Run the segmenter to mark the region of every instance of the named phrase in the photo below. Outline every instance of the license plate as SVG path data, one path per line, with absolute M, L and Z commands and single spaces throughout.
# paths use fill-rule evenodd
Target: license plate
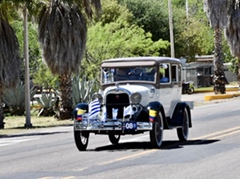
M 137 128 L 137 123 L 135 122 L 124 122 L 122 125 L 122 129 L 125 130 L 136 130 Z

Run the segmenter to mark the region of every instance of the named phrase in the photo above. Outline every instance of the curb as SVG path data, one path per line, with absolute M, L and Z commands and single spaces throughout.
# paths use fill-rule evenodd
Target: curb
M 237 93 L 233 94 L 222 94 L 212 95 L 208 95 L 204 96 L 204 100 L 207 101 L 215 100 L 222 99 L 226 99 L 240 96 L 240 93 Z
M 240 94 L 239 87 L 227 87 L 226 90 L 226 92 L 234 92 L 231 94 L 222 94 L 206 95 L 204 97 L 204 101 L 209 101 L 213 100 L 226 99 L 240 96 Z M 215 93 L 214 92 L 213 88 L 212 90 L 208 90 L 194 91 L 194 93 L 204 93 L 211 92 Z M 237 93 L 234 93 L 235 92 Z

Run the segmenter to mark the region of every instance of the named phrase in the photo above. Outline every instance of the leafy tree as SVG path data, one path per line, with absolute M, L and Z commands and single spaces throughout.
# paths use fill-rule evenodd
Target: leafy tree
M 43 60 L 41 60 L 36 61 L 40 64 L 38 68 L 37 67 L 37 71 L 34 76 L 33 81 L 35 86 L 38 87 L 43 87 L 49 89 L 58 89 L 59 87 L 59 81 L 57 76 L 53 76 L 50 70 L 46 65 L 46 64 L 41 61 Z
M 82 70 L 85 74 L 89 74 L 90 79 L 99 75 L 99 67 L 103 59 L 122 57 L 137 56 L 155 56 L 159 55 L 159 50 L 168 48 L 169 44 L 168 42 L 161 39 L 156 42 L 152 41 L 152 37 L 151 33 L 147 33 L 140 27 L 129 22 L 129 18 L 131 15 L 127 9 L 122 6 L 121 8 L 117 3 L 113 4 L 119 8 L 112 7 L 110 12 L 103 2 L 103 15 L 101 19 L 104 23 L 99 22 L 89 28 L 87 44 L 86 58 L 84 60 L 82 66 Z M 109 17 L 108 13 L 113 14 L 112 8 L 116 10 L 121 9 L 122 13 L 117 16 L 115 22 L 108 21 L 103 18 L 105 17 Z M 111 22 L 107 24 L 106 22 Z M 96 71 L 98 72 L 96 76 Z
M 195 61 L 195 54 L 202 54 L 206 52 L 212 52 L 213 50 L 212 46 L 209 42 L 209 29 L 207 19 L 205 14 L 201 13 L 202 7 L 202 1 L 198 0 L 189 0 L 189 19 L 186 19 L 186 12 L 185 1 L 179 0 L 172 0 L 173 10 L 173 21 L 175 45 L 175 56 L 178 57 L 184 56 L 190 61 Z M 169 25 L 168 4 L 167 0 L 158 1 L 160 0 L 143 1 L 139 0 L 118 0 L 121 4 L 125 4 L 129 10 L 133 13 L 134 17 L 134 23 L 138 25 L 143 28 L 147 32 L 151 32 L 153 41 L 160 39 L 169 41 L 170 37 L 169 32 Z M 168 48 L 166 49 L 161 49 L 159 54 L 163 54 L 170 57 L 170 49 Z
M 97 12 L 100 12 L 101 7 L 100 0 L 96 0 L 92 1 L 86 0 L 81 1 L 73 0 L 68 0 L 63 1 L 57 0 L 52 0 L 51 4 L 46 3 L 41 12 L 39 16 L 38 25 L 39 23 L 39 39 L 43 49 L 43 53 L 44 59 L 47 65 L 52 73 L 59 76 L 61 96 L 62 102 L 62 106 L 60 110 L 60 119 L 68 119 L 72 117 L 72 92 L 71 75 L 74 73 L 78 73 L 86 43 L 87 29 L 87 21 L 84 15 L 86 14 L 90 19 L 93 15 L 93 10 L 92 5 L 94 6 Z M 85 10 L 85 13 L 82 11 Z
M 152 41 L 156 41 L 160 39 L 167 40 L 169 39 L 169 30 L 168 11 L 165 11 L 168 9 L 166 4 L 162 1 L 156 0 L 150 0 L 152 1 L 146 0 L 145 1 L 139 0 L 118 0 L 121 4 L 126 5 L 126 6 L 133 15 L 134 17 L 134 23 L 139 26 L 143 28 L 146 32 L 150 32 L 152 35 Z
M 32 22 L 28 22 L 28 29 L 29 49 L 29 60 L 30 76 L 34 77 L 34 76 L 38 71 L 39 65 L 41 62 L 42 61 L 37 60 L 41 58 L 41 53 L 38 38 L 37 26 Z M 19 42 L 24 42 L 23 31 L 23 21 L 17 20 L 16 20 L 11 23 L 15 31 Z M 20 55 L 22 59 L 21 74 L 21 79 L 24 80 L 24 65 L 23 67 L 24 61 L 23 62 L 24 56 L 24 50 L 23 43 L 20 43 Z
M 102 12 L 100 20 L 103 25 L 108 24 L 112 22 L 115 22 L 120 19 L 127 23 L 134 23 L 134 17 L 132 13 L 124 6 L 120 4 L 119 4 L 117 0 L 105 0 L 103 1 L 102 2 Z

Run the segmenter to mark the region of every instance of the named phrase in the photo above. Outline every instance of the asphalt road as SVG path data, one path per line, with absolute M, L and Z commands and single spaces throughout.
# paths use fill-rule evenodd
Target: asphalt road
M 144 179 L 148 178 L 191 179 L 234 179 L 240 176 L 239 164 L 240 158 L 240 113 L 239 106 L 240 98 L 237 98 L 218 103 L 209 103 L 205 105 L 195 107 L 192 111 L 193 128 L 190 129 L 189 141 L 182 143 L 179 142 L 175 130 L 164 131 L 163 144 L 160 149 L 152 149 L 149 141 L 149 137 L 148 133 L 131 136 L 121 136 L 120 144 L 116 146 L 110 144 L 107 136 L 103 136 L 91 134 L 89 144 L 86 152 L 79 152 L 75 146 L 73 136 L 72 127 L 60 127 L 34 130 L 24 134 L 10 136 L 6 138 L 0 138 L 0 179 L 53 179 L 57 178 L 72 179 L 76 178 L 93 179 L 111 179 L 109 178 L 120 179 L 124 178 L 133 179 Z

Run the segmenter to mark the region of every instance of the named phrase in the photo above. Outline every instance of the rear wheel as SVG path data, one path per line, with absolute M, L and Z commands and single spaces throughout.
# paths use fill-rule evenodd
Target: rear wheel
M 89 138 L 89 132 L 75 131 L 74 130 L 74 135 L 75 143 L 79 151 L 85 151 L 87 147 Z
M 177 128 L 177 134 L 180 141 L 187 141 L 189 130 L 189 116 L 187 108 L 184 108 L 183 119 L 183 123 L 181 128 Z
M 157 117 L 156 116 L 156 121 L 154 121 L 152 129 L 150 132 L 150 141 L 152 145 L 154 148 L 158 148 L 161 147 L 162 143 L 163 131 L 163 118 L 161 113 L 161 111 Z
M 113 134 L 109 134 L 108 136 L 111 143 L 114 144 L 118 144 L 120 139 L 120 135 Z

